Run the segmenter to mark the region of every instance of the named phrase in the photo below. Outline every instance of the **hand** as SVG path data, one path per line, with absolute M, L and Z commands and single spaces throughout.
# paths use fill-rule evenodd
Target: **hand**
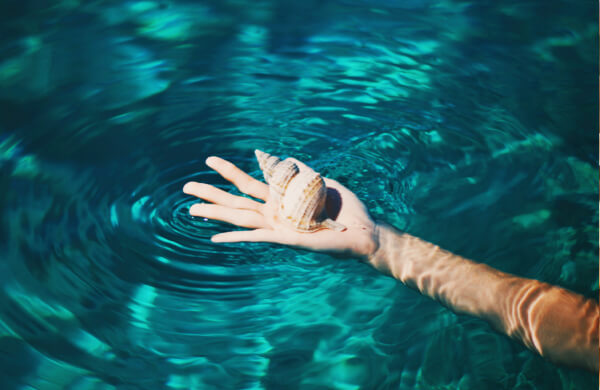
M 254 230 L 234 231 L 217 234 L 210 239 L 214 242 L 268 242 L 295 246 L 320 251 L 345 252 L 365 259 L 377 249 L 376 226 L 369 216 L 364 204 L 348 189 L 334 180 L 324 178 L 328 191 L 327 207 L 328 211 L 337 201 L 339 210 L 336 221 L 346 226 L 346 230 L 340 232 L 324 229 L 308 233 L 298 232 L 288 225 L 280 221 L 277 215 L 275 201 L 270 198 L 268 185 L 253 178 L 228 161 L 217 157 L 209 157 L 206 161 L 207 165 L 236 186 L 241 192 L 264 201 L 264 203 L 228 193 L 209 184 L 193 182 L 186 183 L 183 189 L 184 193 L 195 196 L 211 203 L 197 203 L 190 207 L 190 215 L 222 221 Z M 302 170 L 305 166 L 301 161 L 293 160 Z M 332 198 L 337 193 L 338 199 Z

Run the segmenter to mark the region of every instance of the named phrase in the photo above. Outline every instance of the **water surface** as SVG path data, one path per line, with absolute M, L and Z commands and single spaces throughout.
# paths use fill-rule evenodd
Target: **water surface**
M 180 192 L 186 180 L 204 181 L 230 191 L 231 187 L 203 164 L 210 154 L 229 159 L 256 177 L 260 177 L 253 149 L 299 158 L 356 192 L 375 217 L 462 255 L 512 273 L 557 284 L 590 297 L 598 298 L 598 83 L 598 24 L 596 3 L 557 1 L 253 1 L 66 1 L 4 1 L 0 6 L 0 313 L 0 382 L 3 389 L 424 389 L 543 389 L 598 388 L 597 375 L 552 364 L 494 331 L 484 321 L 456 314 L 356 261 L 265 244 L 213 245 L 207 238 L 232 227 L 188 215 L 194 199 Z

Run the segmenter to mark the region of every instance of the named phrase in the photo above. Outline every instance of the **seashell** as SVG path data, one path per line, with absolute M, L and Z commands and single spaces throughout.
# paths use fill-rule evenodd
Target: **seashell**
M 278 211 L 280 218 L 300 232 L 310 232 L 325 228 L 337 231 L 346 230 L 345 226 L 326 217 L 325 206 L 327 191 L 324 181 L 320 174 L 309 168 L 301 169 L 290 159 L 284 160 L 259 150 L 255 150 L 257 160 L 270 189 L 270 195 L 275 198 L 278 203 Z

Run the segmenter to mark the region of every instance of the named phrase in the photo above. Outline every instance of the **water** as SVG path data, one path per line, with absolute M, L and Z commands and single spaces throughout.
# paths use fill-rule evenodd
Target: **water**
M 207 238 L 231 227 L 187 215 L 194 200 L 180 192 L 186 180 L 205 181 L 230 191 L 230 186 L 202 163 L 209 154 L 228 158 L 258 178 L 253 148 L 301 159 L 355 191 L 376 218 L 468 257 L 509 272 L 557 284 L 598 299 L 598 116 L 598 24 L 596 3 L 559 1 L 261 1 L 75 1 L 4 1 L 0 6 L 0 260 L 0 384 L 2 389 L 362 389 L 377 388 L 545 389 L 598 388 L 596 374 L 551 364 L 493 330 L 484 321 L 456 314 L 356 261 L 265 244 L 215 245 Z

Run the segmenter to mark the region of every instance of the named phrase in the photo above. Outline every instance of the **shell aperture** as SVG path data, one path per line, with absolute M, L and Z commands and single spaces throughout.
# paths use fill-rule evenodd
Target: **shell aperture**
M 326 217 L 325 206 L 327 194 L 327 189 L 320 174 L 309 168 L 301 169 L 290 159 L 281 160 L 277 157 L 255 149 L 255 154 L 266 181 L 269 186 L 271 195 L 278 201 L 278 212 L 281 219 L 292 226 L 299 232 L 311 232 L 326 228 L 337 231 L 343 231 L 347 227 Z

